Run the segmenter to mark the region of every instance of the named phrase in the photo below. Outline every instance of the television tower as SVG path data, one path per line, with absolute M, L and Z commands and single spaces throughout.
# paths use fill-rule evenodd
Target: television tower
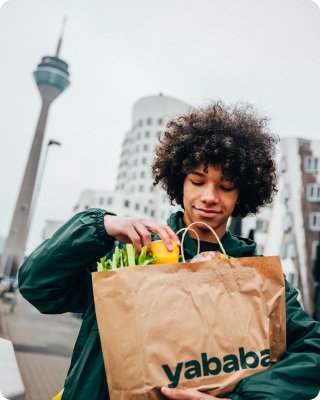
M 64 91 L 69 84 L 69 79 L 68 64 L 59 58 L 66 19 L 64 18 L 55 56 L 44 56 L 33 73 L 34 78 L 38 87 L 41 96 L 42 102 L 41 110 L 28 159 L 15 208 L 8 236 L 6 240 L 1 259 L 0 272 L 0 277 L 6 281 L 12 282 L 16 280 L 18 269 L 23 259 L 30 226 L 35 198 L 35 190 L 46 124 L 51 103 Z

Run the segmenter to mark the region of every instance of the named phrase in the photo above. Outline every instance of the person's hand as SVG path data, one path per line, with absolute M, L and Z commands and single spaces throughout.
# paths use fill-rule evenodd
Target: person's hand
M 171 239 L 181 245 L 178 237 L 169 226 L 145 219 L 140 218 L 122 217 L 120 216 L 104 215 L 104 225 L 107 233 L 120 242 L 125 243 L 132 243 L 134 246 L 136 251 L 140 253 L 141 246 L 148 246 L 150 249 L 151 237 L 151 232 L 157 234 L 165 243 L 168 250 L 173 250 Z
M 162 387 L 161 390 L 162 394 L 171 399 L 176 400 L 229 400 L 231 399 L 223 398 L 218 398 L 214 396 L 208 395 L 204 393 L 198 391 L 194 389 L 183 390 L 179 389 L 170 389 L 167 387 Z

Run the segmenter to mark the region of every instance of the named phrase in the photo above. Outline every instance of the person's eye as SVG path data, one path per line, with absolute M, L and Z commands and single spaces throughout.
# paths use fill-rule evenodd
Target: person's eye
M 235 189 L 235 187 L 233 186 L 227 186 L 221 185 L 220 188 L 221 190 L 226 191 L 231 191 Z
M 204 182 L 200 181 L 195 181 L 191 180 L 191 183 L 196 186 L 200 186 L 204 184 Z

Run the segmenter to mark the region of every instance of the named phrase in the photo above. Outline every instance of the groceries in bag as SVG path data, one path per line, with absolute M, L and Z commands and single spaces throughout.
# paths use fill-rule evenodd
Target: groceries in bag
M 133 266 L 92 273 L 95 305 L 99 331 L 111 400 L 163 399 L 160 386 L 176 387 L 184 389 L 193 388 L 215 396 L 227 396 L 242 378 L 265 370 L 280 359 L 285 350 L 285 304 L 284 281 L 279 257 L 215 258 L 191 263 L 152 264 L 145 268 Z M 180 253 L 184 260 L 183 244 Z

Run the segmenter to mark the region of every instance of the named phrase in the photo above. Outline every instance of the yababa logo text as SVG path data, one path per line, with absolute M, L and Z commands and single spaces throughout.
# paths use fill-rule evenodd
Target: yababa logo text
M 175 388 L 179 383 L 181 376 L 188 380 L 203 376 L 218 375 L 223 372 L 226 373 L 231 373 L 240 369 L 256 368 L 260 367 L 268 367 L 270 364 L 270 349 L 261 350 L 258 354 L 252 351 L 245 352 L 244 347 L 239 347 L 238 355 L 234 354 L 225 355 L 222 360 L 217 357 L 208 357 L 207 353 L 201 353 L 201 361 L 195 360 L 191 360 L 184 363 L 179 361 L 173 370 L 167 365 L 161 365 L 170 382 L 168 385 L 169 388 Z

